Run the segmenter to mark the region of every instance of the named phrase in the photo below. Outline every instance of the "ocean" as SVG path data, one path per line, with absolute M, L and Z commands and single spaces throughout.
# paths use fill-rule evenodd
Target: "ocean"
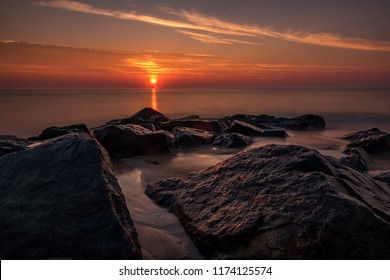
M 0 134 L 8 134 L 24 137 L 36 135 L 49 126 L 60 126 L 77 123 L 85 123 L 90 127 L 98 126 L 112 119 L 128 117 L 144 107 L 153 107 L 167 116 L 172 118 L 194 114 L 204 117 L 221 117 L 238 113 L 255 114 L 267 114 L 277 116 L 291 117 L 310 113 L 322 115 L 326 119 L 328 129 L 352 131 L 377 127 L 382 130 L 390 131 L 390 89 L 129 89 L 125 90 L 0 90 Z

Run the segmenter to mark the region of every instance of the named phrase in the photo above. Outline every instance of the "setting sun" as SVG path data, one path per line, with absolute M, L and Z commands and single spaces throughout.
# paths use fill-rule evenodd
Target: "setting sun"
M 157 79 L 155 78 L 151 78 L 150 81 L 152 85 L 156 85 L 157 81 Z

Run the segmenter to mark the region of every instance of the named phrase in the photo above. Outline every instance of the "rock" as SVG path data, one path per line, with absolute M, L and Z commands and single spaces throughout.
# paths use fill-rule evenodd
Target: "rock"
M 169 151 L 170 146 L 174 144 L 175 140 L 174 136 L 170 133 L 165 131 L 157 131 L 153 132 L 139 125 L 127 124 L 129 125 L 110 125 L 94 130 L 97 139 L 107 150 L 111 156 L 122 157 L 145 154 L 153 154 L 165 151 Z
M 107 153 L 96 141 L 85 134 L 69 134 L 60 138 L 53 140 L 29 150 L 7 155 L 0 158 L 0 211 L 1 215 L 0 224 L 0 259 L 141 259 L 142 255 L 133 223 L 126 205 L 124 197 L 112 170 L 111 163 Z
M 222 146 L 228 148 L 238 147 L 247 146 L 254 142 L 253 141 L 250 137 L 237 133 L 230 133 L 222 135 L 221 135 L 216 138 L 213 144 L 213 145 L 218 146 Z
M 390 170 L 376 170 L 374 171 L 369 171 L 368 173 L 373 179 L 387 183 L 390 187 Z
M 254 115 L 242 114 L 234 114 L 236 115 L 226 117 L 223 119 L 231 124 L 234 120 L 250 124 L 258 127 L 259 128 L 265 129 L 267 128 L 271 128 L 270 126 L 263 123 L 262 120 L 258 120 L 258 117 Z
M 390 188 L 386 185 L 350 168 L 341 165 L 335 160 L 323 156 L 315 150 L 299 146 L 268 145 L 239 154 L 205 170 L 190 175 L 186 180 L 175 178 L 161 181 L 156 184 L 147 186 L 145 193 L 158 203 L 177 215 L 186 230 L 202 253 L 209 258 L 248 259 L 390 259 Z
M 354 141 L 360 139 L 360 138 L 364 138 L 372 136 L 384 135 L 387 133 L 381 131 L 377 128 L 372 128 L 372 129 L 361 131 L 360 131 L 346 135 L 343 137 L 342 138 L 350 141 Z
M 367 153 L 361 148 L 352 148 L 347 150 L 343 152 L 349 155 L 340 159 L 340 163 L 360 171 L 367 171 L 368 169 L 369 164 L 372 162 Z
M 146 121 L 150 121 L 150 117 L 151 118 L 154 116 L 159 116 L 160 119 L 165 119 L 163 120 L 168 121 L 169 119 L 161 113 L 154 109 L 149 107 L 146 107 L 141 110 L 133 115 L 131 116 L 134 118 L 140 118 L 145 120 Z
M 145 123 L 148 121 L 144 119 L 139 117 L 128 117 L 130 118 L 125 118 L 120 120 L 118 124 L 140 124 Z
M 229 133 L 234 132 L 239 133 L 245 135 L 261 135 L 263 131 L 259 128 L 250 124 L 236 120 L 234 120 L 231 124 L 231 126 L 225 131 Z
M 261 134 L 262 137 L 275 137 L 284 138 L 288 137 L 288 135 L 286 131 L 281 129 L 264 129 Z
M 379 130 L 377 128 L 373 128 L 373 129 L 362 131 L 344 136 L 343 138 L 352 141 L 351 143 L 347 145 L 347 149 L 360 147 L 368 153 L 375 153 L 382 152 L 390 150 L 390 134 Z
M 91 136 L 92 138 L 92 134 L 91 132 L 85 124 L 74 124 L 72 125 L 60 127 L 55 127 L 57 126 L 50 127 L 42 131 L 37 138 L 34 139 L 39 140 L 45 140 L 54 138 L 65 135 L 71 133 L 76 133 L 83 132 Z
M 0 157 L 7 154 L 25 150 L 27 150 L 30 143 L 28 140 L 16 137 L 17 136 L 7 135 L 0 135 Z
M 160 129 L 171 131 L 176 127 L 184 127 L 197 129 L 204 130 L 210 132 L 217 132 L 221 131 L 221 127 L 219 121 L 217 120 L 195 119 L 174 119 L 176 120 L 171 120 L 167 122 L 162 122 L 160 125 Z
M 324 120 L 321 116 L 310 114 L 292 118 L 283 122 L 278 123 L 278 126 L 294 130 L 322 130 L 324 129 L 326 125 Z
M 177 140 L 178 143 L 181 144 L 191 146 L 195 146 L 200 145 L 209 144 L 213 142 L 215 138 L 214 134 L 204 130 L 194 129 L 195 128 L 179 127 L 175 127 L 172 132 L 175 136 Z

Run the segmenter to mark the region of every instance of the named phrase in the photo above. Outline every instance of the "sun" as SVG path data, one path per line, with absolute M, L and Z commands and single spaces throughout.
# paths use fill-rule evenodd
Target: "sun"
M 152 85 L 156 85 L 157 83 L 157 79 L 156 78 L 152 78 L 151 77 L 150 82 Z

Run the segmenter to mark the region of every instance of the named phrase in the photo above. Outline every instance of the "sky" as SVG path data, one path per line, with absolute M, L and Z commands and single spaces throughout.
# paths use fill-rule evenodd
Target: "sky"
M 117 88 L 150 87 L 150 79 L 156 79 L 158 87 L 390 87 L 390 0 L 340 0 L 336 1 L 280 0 L 265 1 L 257 0 L 185 0 L 149 1 L 129 0 L 94 1 L 86 0 L 73 1 L 61 0 L 2 0 L 0 4 L 0 88 Z

